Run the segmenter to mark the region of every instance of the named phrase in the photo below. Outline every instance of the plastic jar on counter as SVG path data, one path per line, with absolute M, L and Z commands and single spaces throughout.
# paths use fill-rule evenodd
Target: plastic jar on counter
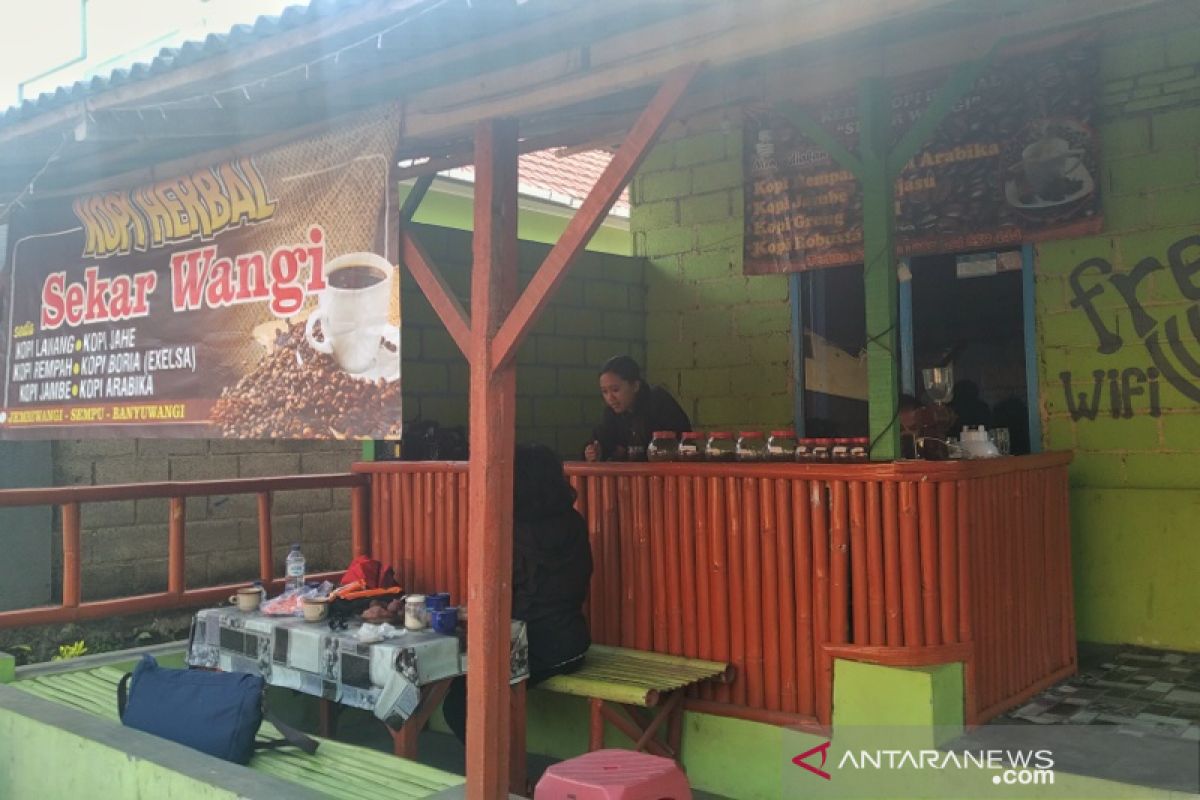
M 797 442 L 794 430 L 789 429 L 773 430 L 766 443 L 767 460 L 774 462 L 787 462 L 794 461 L 796 457 Z
M 705 458 L 705 438 L 702 432 L 691 431 L 682 433 L 678 448 L 678 460 L 682 462 L 702 462 Z
M 735 444 L 731 432 L 710 432 L 705 449 L 705 459 L 709 461 L 722 462 L 733 461 L 735 457 Z
M 736 460 L 743 462 L 760 462 L 766 459 L 766 446 L 762 432 L 758 431 L 743 431 L 739 433 L 735 449 Z
M 799 463 L 811 463 L 814 459 L 813 454 L 814 440 L 810 438 L 802 438 L 797 441 L 797 445 L 795 453 L 795 461 Z
M 647 460 L 651 462 L 669 462 L 677 459 L 679 447 L 675 432 L 669 430 L 653 432 L 652 438 L 647 449 Z
M 812 440 L 812 461 L 819 463 L 829 463 L 832 459 L 832 448 L 833 440 L 828 438 L 820 438 Z
M 870 441 L 868 437 L 857 437 L 851 440 L 850 451 L 850 461 L 853 463 L 868 463 L 870 460 L 869 455 L 870 445 Z
M 850 463 L 850 447 L 851 439 L 839 437 L 831 440 L 830 460 L 834 463 Z

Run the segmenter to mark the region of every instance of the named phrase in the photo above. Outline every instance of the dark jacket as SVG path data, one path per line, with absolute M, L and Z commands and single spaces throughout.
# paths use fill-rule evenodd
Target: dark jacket
M 574 508 L 560 514 L 535 520 L 517 520 L 514 527 L 513 604 L 512 617 L 527 622 L 530 672 L 540 672 L 582 655 L 590 645 L 590 637 L 582 609 L 588 594 L 593 565 L 586 523 Z
M 611 460 L 624 457 L 624 449 L 633 446 L 646 447 L 649 443 L 653 432 L 659 430 L 671 430 L 678 434 L 691 430 L 691 423 L 687 415 L 668 391 L 660 386 L 653 386 L 643 383 L 634 402 L 634 408 L 629 412 L 618 414 L 606 406 L 601 423 L 594 431 L 592 439 L 600 443 L 600 460 Z

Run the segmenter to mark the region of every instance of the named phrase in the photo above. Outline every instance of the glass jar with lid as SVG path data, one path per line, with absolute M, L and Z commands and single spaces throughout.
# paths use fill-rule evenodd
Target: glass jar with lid
M 735 444 L 731 433 L 717 431 L 710 433 L 706 446 L 705 453 L 706 460 L 721 462 L 735 460 Z
M 831 440 L 830 460 L 835 463 L 850 463 L 850 447 L 851 439 L 839 437 Z
M 798 440 L 795 452 L 795 460 L 800 463 L 810 463 L 815 460 L 814 454 L 815 440 L 810 438 L 803 438 Z
M 853 463 L 869 463 L 869 459 L 870 441 L 868 437 L 857 437 L 851 440 L 850 451 L 850 461 Z
M 651 462 L 668 462 L 676 460 L 679 447 L 676 432 L 668 430 L 654 431 L 647 449 L 647 460 Z
M 828 438 L 818 438 L 813 440 L 812 455 L 812 461 L 819 463 L 827 463 L 831 461 L 832 457 L 831 453 L 833 440 Z
M 741 431 L 735 447 L 736 460 L 744 462 L 760 462 L 765 460 L 767 452 L 763 433 L 759 431 Z
M 797 443 L 795 431 L 790 429 L 780 429 L 772 431 L 766 442 L 767 460 L 774 462 L 789 462 L 795 460 Z
M 705 457 L 705 438 L 703 432 L 689 431 L 681 434 L 678 450 L 678 460 L 682 462 L 702 462 Z

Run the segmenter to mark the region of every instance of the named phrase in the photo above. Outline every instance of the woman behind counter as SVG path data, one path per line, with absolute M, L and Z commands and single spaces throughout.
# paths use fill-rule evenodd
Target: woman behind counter
M 644 453 L 654 431 L 669 430 L 677 434 L 691 430 L 691 423 L 687 415 L 667 390 L 660 386 L 652 386 L 643 381 L 640 368 L 636 361 L 627 356 L 616 356 L 608 360 L 599 371 L 599 383 L 601 394 L 606 406 L 601 423 L 594 431 L 592 440 L 583 451 L 586 461 L 626 460 L 630 458 L 632 447 L 635 458 Z

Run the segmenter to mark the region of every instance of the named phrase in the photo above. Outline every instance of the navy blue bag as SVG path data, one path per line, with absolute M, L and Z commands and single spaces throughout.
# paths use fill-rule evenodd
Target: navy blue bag
M 280 721 L 264 709 L 265 682 L 263 677 L 249 674 L 161 668 L 151 655 L 144 655 L 132 673 L 125 674 L 118 687 L 118 709 L 122 722 L 127 726 L 180 743 L 219 758 L 241 764 L 247 764 L 255 750 L 291 745 L 296 746 L 311 754 L 317 749 L 317 742 Z M 285 739 L 256 743 L 255 738 L 264 716 L 284 734 Z

